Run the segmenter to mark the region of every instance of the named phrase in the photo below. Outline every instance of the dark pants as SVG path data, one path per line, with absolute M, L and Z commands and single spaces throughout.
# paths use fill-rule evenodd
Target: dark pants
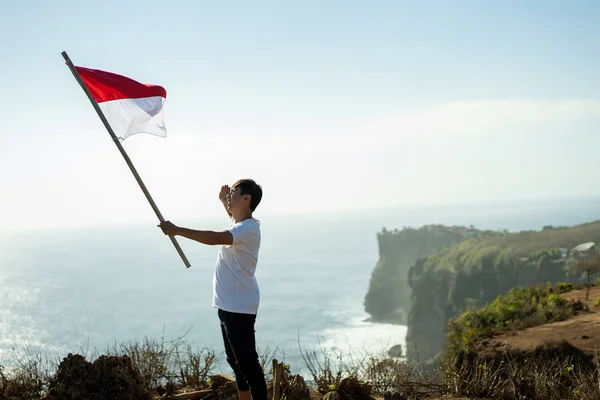
M 254 326 L 257 315 L 226 312 L 219 309 L 218 314 L 226 353 L 227 361 L 233 370 L 236 380 L 237 389 L 240 391 L 246 391 L 250 390 L 253 400 L 267 400 L 267 390 L 265 378 L 263 371 L 260 365 L 255 343 L 255 331 Z

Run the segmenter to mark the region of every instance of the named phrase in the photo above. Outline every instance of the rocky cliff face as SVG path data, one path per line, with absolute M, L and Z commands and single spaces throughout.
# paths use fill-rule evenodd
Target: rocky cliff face
M 445 346 L 449 320 L 472 307 L 479 307 L 506 293 L 512 288 L 550 282 L 555 283 L 563 281 L 581 282 L 581 274 L 573 272 L 569 267 L 569 261 L 577 254 L 574 247 L 582 243 L 600 241 L 600 221 L 572 227 L 548 228 L 538 232 L 531 231 L 508 234 L 491 235 L 464 241 L 455 246 L 432 255 L 419 258 L 409 269 L 408 281 L 411 291 L 411 302 L 407 323 L 406 351 L 410 358 L 425 361 L 439 353 Z
M 410 288 L 408 284 L 408 271 L 418 258 L 452 246 L 465 240 L 480 235 L 481 231 L 465 227 L 451 227 L 439 225 L 428 225 L 417 229 L 411 228 L 389 231 L 384 228 L 377 236 L 379 245 L 379 259 L 372 274 L 367 295 L 364 302 L 366 312 L 370 314 L 373 321 L 405 324 L 410 304 Z

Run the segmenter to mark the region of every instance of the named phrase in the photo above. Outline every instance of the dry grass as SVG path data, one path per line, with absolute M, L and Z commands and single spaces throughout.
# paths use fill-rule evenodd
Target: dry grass
M 600 399 L 600 380 L 598 374 L 599 359 L 586 354 L 564 342 L 544 346 L 530 352 L 514 351 L 503 352 L 495 355 L 482 357 L 476 354 L 460 353 L 444 362 L 441 367 L 447 388 L 452 395 L 474 398 L 513 399 L 545 399 L 549 400 Z
M 311 376 L 310 382 L 316 390 L 324 394 L 331 391 L 344 392 L 344 386 L 346 382 L 359 381 L 362 385 L 354 384 L 354 392 L 367 393 L 371 396 L 388 398 L 397 400 L 415 398 L 433 397 L 447 394 L 449 392 L 436 373 L 427 371 L 421 365 L 406 363 L 403 359 L 393 358 L 384 353 L 375 353 L 353 349 L 344 352 L 338 349 L 331 349 L 320 346 L 315 350 L 304 350 L 300 349 L 304 363 Z
M 390 400 L 455 398 L 512 400 L 519 399 L 572 400 L 600 399 L 599 358 L 583 352 L 564 342 L 547 345 L 530 352 L 515 351 L 483 356 L 461 353 L 452 357 L 447 356 L 434 366 L 425 367 L 421 365 L 408 363 L 401 359 L 393 359 L 381 354 L 358 358 L 359 363 L 348 363 L 342 354 L 329 351 L 321 352 L 305 352 L 304 361 L 321 393 L 336 390 L 344 380 L 353 377 L 369 386 L 372 397 Z
M 133 366 L 141 375 L 147 390 L 153 392 L 162 390 L 163 386 L 173 390 L 177 388 L 186 387 L 192 389 L 202 389 L 209 386 L 209 376 L 219 363 L 222 357 L 213 350 L 208 348 L 194 349 L 182 337 L 171 340 L 167 340 L 163 335 L 160 339 L 146 337 L 141 341 L 134 341 L 114 344 L 107 349 L 106 355 L 127 356 L 132 360 Z
M 50 379 L 56 370 L 59 361 L 49 357 L 47 353 L 39 349 L 26 347 L 23 351 L 18 351 L 13 348 L 10 363 L 13 367 L 9 369 L 0 364 L 0 399 L 38 399 L 46 392 Z

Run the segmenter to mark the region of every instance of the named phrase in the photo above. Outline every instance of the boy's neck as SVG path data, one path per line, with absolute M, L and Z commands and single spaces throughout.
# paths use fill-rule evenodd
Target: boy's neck
M 239 214 L 232 214 L 233 219 L 235 223 L 238 223 L 243 221 L 247 219 L 253 218 L 251 210 L 247 212 L 242 212 Z

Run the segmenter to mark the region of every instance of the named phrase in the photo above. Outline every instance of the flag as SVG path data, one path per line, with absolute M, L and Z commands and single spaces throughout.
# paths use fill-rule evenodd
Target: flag
M 166 130 L 163 119 L 163 106 L 166 99 L 166 90 L 160 86 L 141 83 L 127 77 L 108 72 L 76 66 L 77 71 L 105 116 L 116 136 L 122 140 L 134 134 L 141 133 L 148 133 L 166 138 Z

